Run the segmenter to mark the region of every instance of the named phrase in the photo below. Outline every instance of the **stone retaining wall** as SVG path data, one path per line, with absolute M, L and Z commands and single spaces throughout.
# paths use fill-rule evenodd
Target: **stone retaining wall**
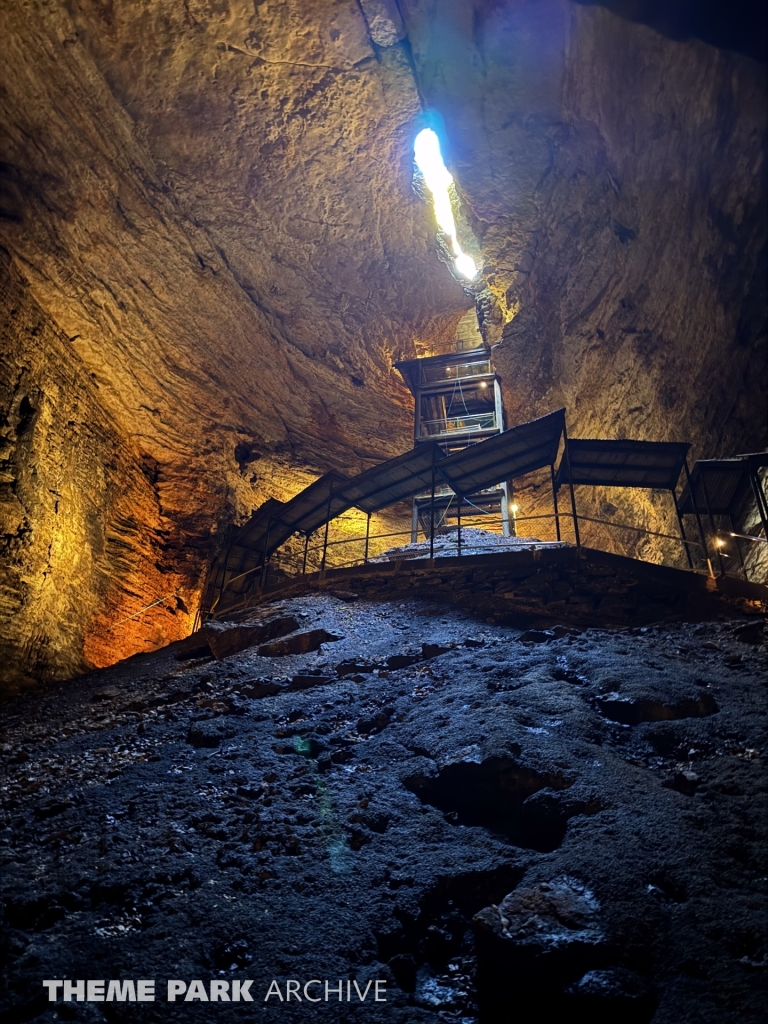
M 723 614 L 761 614 L 768 611 L 768 587 L 729 578 L 713 579 L 697 574 L 590 549 L 569 547 L 555 550 L 526 550 L 502 554 L 404 561 L 326 571 L 268 587 L 248 601 L 248 608 L 279 592 L 289 594 L 312 589 L 328 590 L 343 598 L 390 599 L 399 595 L 441 601 L 467 608 L 498 621 L 524 618 L 543 624 L 565 621 L 577 625 L 640 625 L 657 621 L 710 618 Z M 230 608 L 220 614 L 228 619 L 238 610 Z

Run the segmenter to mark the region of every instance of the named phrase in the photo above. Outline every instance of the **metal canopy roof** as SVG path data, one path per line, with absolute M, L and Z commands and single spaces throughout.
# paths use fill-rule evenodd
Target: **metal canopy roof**
M 235 577 L 259 567 L 261 563 L 267 526 L 271 516 L 276 515 L 284 506 L 283 502 L 270 498 L 260 506 L 248 522 L 235 533 L 229 546 L 219 555 L 215 568 L 208 580 L 203 605 L 209 608 L 216 593 L 221 593 L 221 588 Z M 240 588 L 234 588 L 233 593 L 238 592 Z
M 422 383 L 422 370 L 425 365 L 447 365 L 451 363 L 460 363 L 469 362 L 482 358 L 489 359 L 490 349 L 483 344 L 474 349 L 457 352 L 451 352 L 429 357 L 398 361 L 394 365 L 399 372 L 411 392 L 415 394 Z
M 276 536 L 285 530 L 285 540 L 294 532 L 311 533 L 328 519 L 336 517 L 351 507 L 352 503 L 345 500 L 340 493 L 349 478 L 332 471 L 322 476 L 292 498 L 275 518 L 272 528 L 276 530 Z
M 253 515 L 250 521 L 235 533 L 229 549 L 227 576 L 235 575 L 260 565 L 266 544 L 267 557 L 271 554 L 295 532 L 309 533 L 324 523 L 327 516 L 329 496 L 345 482 L 347 478 L 335 472 L 328 472 L 285 503 L 269 498 Z M 351 506 L 331 497 L 331 517 L 339 514 Z
M 768 451 L 762 451 L 762 452 L 746 454 L 734 457 L 747 461 L 749 472 L 754 473 L 760 468 L 768 467 Z
M 259 547 L 263 542 L 269 520 L 279 514 L 281 510 L 285 508 L 285 504 L 271 497 L 259 507 L 253 514 L 250 520 L 235 532 L 230 547 L 231 552 L 236 548 L 241 547 L 250 549 Z
M 367 513 L 372 513 L 431 488 L 433 465 L 441 461 L 446 461 L 437 442 L 427 442 L 402 455 L 393 458 L 354 477 L 345 484 L 340 493 L 348 508 L 353 506 Z
M 691 444 L 683 442 L 659 442 L 624 440 L 569 439 L 568 450 L 570 465 L 570 482 L 576 484 L 667 489 L 674 490 Z M 569 482 L 568 461 L 563 455 L 556 477 L 556 487 Z
M 268 557 L 296 532 L 310 533 L 325 522 L 331 497 L 331 518 L 345 511 L 351 505 L 339 501 L 333 494 L 348 478 L 330 471 L 285 503 L 270 498 L 255 512 L 250 520 L 236 533 L 210 585 L 211 593 L 205 597 L 210 604 L 214 593 L 225 588 L 229 599 L 233 600 L 249 591 L 254 582 L 253 573 L 262 567 L 265 550 Z
M 456 493 L 463 496 L 468 496 L 506 480 L 510 480 L 543 467 L 553 465 L 557 457 L 558 448 L 565 422 L 565 409 L 560 410 L 510 429 L 462 450 L 438 463 L 438 471 Z
M 697 460 L 691 472 L 691 479 L 696 506 L 701 514 L 706 512 L 708 507 L 713 515 L 730 515 L 740 497 L 740 486 L 745 475 L 756 472 L 758 468 L 768 465 L 768 453 L 753 453 L 725 459 Z M 686 484 L 679 503 L 681 514 L 692 514 L 695 510 L 690 487 Z

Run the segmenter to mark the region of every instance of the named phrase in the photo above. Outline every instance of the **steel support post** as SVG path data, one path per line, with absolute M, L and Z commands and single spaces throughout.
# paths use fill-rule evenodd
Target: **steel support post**
M 691 570 L 694 568 L 689 546 L 685 532 L 683 519 L 674 489 L 671 489 L 671 493 L 678 521 L 681 538 L 684 542 L 683 545 L 688 563 Z
M 260 583 L 261 589 L 264 589 L 266 582 L 269 535 L 271 526 L 271 519 L 268 519 L 266 528 L 264 546 L 262 558 L 262 569 Z
M 766 507 L 765 498 L 757 472 L 748 473 L 759 515 L 766 538 L 768 539 L 768 510 Z
M 726 576 L 724 561 L 723 560 L 716 528 L 707 489 L 705 475 L 703 472 L 701 478 L 702 487 L 708 519 L 710 524 L 711 531 L 720 569 L 720 577 Z
M 741 569 L 745 580 L 748 580 L 745 563 L 743 557 L 738 537 L 734 536 L 733 540 L 739 559 Z M 733 517 L 730 514 L 728 517 L 731 533 L 735 533 L 735 529 L 733 521 Z
M 325 571 L 327 550 L 328 543 L 329 529 L 331 508 L 332 494 L 329 494 L 324 534 L 324 538 L 323 551 L 321 565 L 321 571 Z
M 574 488 L 572 478 L 567 430 L 564 422 L 563 426 L 564 452 L 568 474 L 569 487 L 576 546 L 580 549 L 580 537 L 576 507 Z
M 686 459 L 683 463 L 691 501 L 695 516 L 705 561 L 708 569 L 709 576 L 713 578 L 714 574 L 698 507 L 696 500 L 695 491 Z
M 431 489 L 430 512 L 430 559 L 434 559 L 434 555 L 435 511 L 436 471 L 433 456 L 433 461 L 431 477 Z
M 560 521 L 555 476 L 554 463 L 550 465 L 553 504 L 556 532 L 556 538 L 559 542 L 561 538 Z

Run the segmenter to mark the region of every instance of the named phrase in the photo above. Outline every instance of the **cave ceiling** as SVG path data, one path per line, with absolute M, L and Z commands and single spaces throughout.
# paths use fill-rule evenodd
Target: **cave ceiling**
M 7 236 L 38 301 L 66 333 L 125 431 L 139 437 L 157 460 L 196 458 L 219 441 L 230 457 L 238 439 L 263 452 L 284 453 L 316 469 L 390 454 L 408 439 L 403 390 L 389 375 L 392 353 L 412 345 L 412 338 L 435 332 L 472 303 L 437 260 L 427 210 L 411 188 L 410 142 L 419 113 L 418 94 L 401 46 L 385 48 L 378 58 L 357 3 L 188 2 L 108 3 L 76 0 L 63 5 L 20 5 L 10 12 L 12 77 L 7 86 L 12 113 L 7 153 L 24 206 L 23 222 Z
M 510 424 L 566 404 L 574 433 L 692 440 L 697 455 L 723 455 L 765 445 L 765 68 L 752 57 L 697 39 L 678 41 L 600 7 L 559 0 L 322 0 L 25 0 L 3 6 L 3 103 L 0 240 L 13 285 L 43 320 L 24 334 L 8 319 L 9 427 L 21 439 L 23 381 L 41 371 L 18 360 L 20 350 L 59 345 L 72 388 L 98 407 L 123 454 L 148 471 L 154 507 L 129 528 L 137 538 L 154 530 L 161 539 L 141 556 L 196 592 L 213 536 L 271 496 L 285 498 L 325 469 L 356 471 L 411 445 L 411 399 L 391 364 L 445 338 L 476 300 L 484 335 L 494 346 Z M 413 183 L 412 143 L 427 110 L 437 115 L 460 194 L 463 227 L 484 271 L 471 290 L 455 279 L 437 245 L 431 211 Z M 131 576 L 131 600 L 149 601 L 156 589 L 144 572 L 104 555 L 101 590 Z M 30 498 L 10 529 L 21 565 L 37 525 Z M 40 385 L 40 400 L 57 423 L 57 397 Z M 36 587 L 28 567 L 19 571 L 28 603 Z

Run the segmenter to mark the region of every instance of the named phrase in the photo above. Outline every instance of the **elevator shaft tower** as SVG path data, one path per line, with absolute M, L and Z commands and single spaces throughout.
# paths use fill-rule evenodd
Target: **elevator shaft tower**
M 505 427 L 500 380 L 493 367 L 490 348 L 482 343 L 473 348 L 398 362 L 396 367 L 414 397 L 414 445 L 435 441 L 448 455 L 503 431 Z M 514 532 L 514 522 L 510 518 L 509 487 L 504 480 L 497 486 L 464 498 L 460 515 L 484 518 L 500 515 L 503 535 L 507 536 Z M 435 511 L 440 529 L 460 513 L 455 493 L 445 486 L 435 493 Z M 413 498 L 412 542 L 416 542 L 420 523 L 425 535 L 429 535 L 430 495 L 426 494 Z

